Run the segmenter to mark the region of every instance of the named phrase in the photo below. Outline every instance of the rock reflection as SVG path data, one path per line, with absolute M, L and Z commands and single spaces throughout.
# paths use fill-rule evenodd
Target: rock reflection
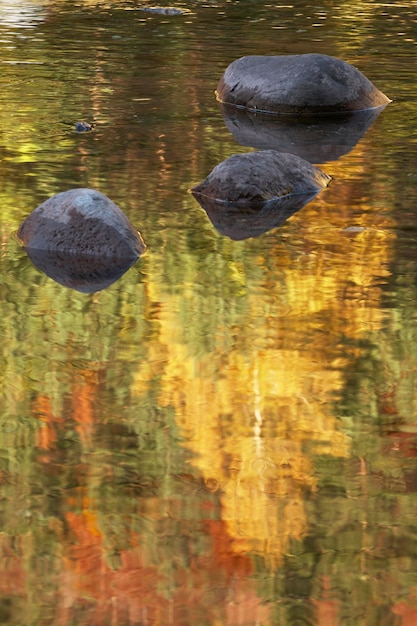
M 261 149 L 272 149 L 282 152 L 290 152 L 312 163 L 323 163 L 336 160 L 349 153 L 364 135 L 386 106 L 382 106 L 374 109 L 345 114 L 341 113 L 332 115 L 307 117 L 303 118 L 292 116 L 252 112 L 248 110 L 220 104 L 226 126 L 240 145 Z
M 110 257 L 103 258 L 90 255 L 76 254 L 67 252 L 61 253 L 54 251 L 41 250 L 26 248 L 25 251 L 32 262 L 36 267 L 58 283 L 66 287 L 85 293 L 91 293 L 105 289 L 118 280 L 138 259 Z
M 243 206 L 232 203 L 225 203 L 197 194 L 192 194 L 206 212 L 214 227 L 222 234 L 236 241 L 252 238 L 279 227 L 290 217 L 297 212 L 316 196 L 317 193 L 299 194 L 279 198 L 256 205 L 255 204 Z

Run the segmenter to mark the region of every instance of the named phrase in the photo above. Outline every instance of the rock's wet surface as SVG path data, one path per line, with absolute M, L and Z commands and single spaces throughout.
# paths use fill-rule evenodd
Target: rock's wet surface
M 339 112 L 358 111 L 387 105 L 391 101 L 357 68 L 342 60 L 328 55 L 307 53 L 302 55 L 259 56 L 248 56 L 237 59 L 228 66 L 217 86 L 217 97 L 221 102 L 244 108 L 267 112 L 300 115 L 325 114 Z

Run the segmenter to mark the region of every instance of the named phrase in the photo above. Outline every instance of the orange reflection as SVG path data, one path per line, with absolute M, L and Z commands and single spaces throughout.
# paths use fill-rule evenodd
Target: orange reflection
M 411 605 L 404 601 L 396 603 L 392 608 L 392 614 L 399 616 L 401 626 L 414 626 L 417 622 L 417 608 Z
M 95 419 L 94 407 L 96 403 L 98 389 L 97 372 L 90 370 L 80 370 L 81 381 L 73 383 L 72 393 L 73 417 L 76 422 L 76 429 L 84 446 L 88 446 L 91 442 L 91 437 Z
M 43 450 L 47 450 L 52 448 L 56 442 L 57 438 L 56 425 L 62 423 L 62 418 L 56 416 L 52 410 L 52 403 L 50 399 L 47 395 L 41 394 L 33 401 L 32 409 L 34 413 L 42 423 L 42 426 L 36 431 L 36 443 L 37 447 Z
M 255 590 L 253 581 L 247 578 L 251 568 L 250 560 L 244 556 L 234 555 L 229 549 L 230 541 L 224 523 L 213 520 L 204 523 L 204 530 L 212 540 L 211 549 L 206 553 L 192 554 L 188 564 L 172 555 L 174 567 L 168 570 L 168 559 L 161 563 L 152 562 L 146 538 L 131 532 L 126 538 L 130 546 L 119 553 L 119 565 L 113 568 L 109 565 L 105 538 L 99 524 L 98 515 L 89 507 L 94 504 L 86 498 L 82 497 L 83 509 L 80 514 L 70 511 L 65 516 L 70 532 L 71 542 L 66 545 L 59 591 L 60 595 L 58 624 L 66 624 L 71 620 L 83 604 L 83 597 L 87 602 L 84 613 L 90 624 L 102 624 L 110 616 L 113 623 L 136 624 L 173 624 L 180 626 L 199 622 L 203 617 L 213 623 L 222 623 L 232 626 L 248 624 L 248 614 L 253 622 L 268 624 L 270 608 L 264 605 Z

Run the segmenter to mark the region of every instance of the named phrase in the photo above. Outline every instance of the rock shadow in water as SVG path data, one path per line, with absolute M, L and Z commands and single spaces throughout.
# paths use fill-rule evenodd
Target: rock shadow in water
M 234 241 L 238 241 L 259 236 L 266 232 L 279 227 L 290 217 L 301 209 L 319 193 L 317 192 L 299 194 L 278 198 L 261 203 L 255 203 L 244 206 L 228 202 L 223 202 L 194 193 L 192 194 L 207 214 L 214 227 L 223 235 L 227 236 Z
M 226 126 L 233 136 L 236 142 L 241 145 L 261 149 L 271 149 L 281 152 L 288 152 L 296 155 L 312 163 L 320 164 L 336 160 L 349 153 L 364 135 L 386 106 L 377 108 L 349 113 L 340 113 L 324 116 L 308 116 L 300 117 L 267 113 L 257 113 L 225 104 L 220 104 L 221 110 Z
M 114 283 L 136 263 L 137 259 L 127 259 L 107 257 L 104 258 L 67 252 L 60 253 L 56 251 L 40 250 L 29 248 L 24 248 L 34 266 L 56 282 L 66 287 L 85 293 L 92 293 L 105 289 Z

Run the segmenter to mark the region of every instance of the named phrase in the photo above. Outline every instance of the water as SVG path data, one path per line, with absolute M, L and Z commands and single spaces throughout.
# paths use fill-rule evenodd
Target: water
M 416 156 L 415 3 L 334 2 L 286 4 L 240 1 L 172 2 L 172 6 L 189 10 L 179 17 L 149 14 L 137 2 L 26 2 L 0 3 L 1 90 L 0 95 L 1 293 L 0 526 L 0 623 L 13 625 L 226 625 L 407 626 L 417 620 L 417 496 L 416 203 L 417 197 Z M 239 241 L 218 230 L 188 190 L 225 157 L 253 149 L 237 142 L 225 123 L 213 92 L 227 64 L 245 54 L 286 54 L 323 51 L 356 64 L 392 101 L 351 150 L 320 166 L 333 177 L 332 185 L 279 227 Z M 108 289 L 88 295 L 61 286 L 34 267 L 14 235 L 25 216 L 51 195 L 80 185 L 97 189 L 119 204 L 149 246 L 144 257 Z M 97 123 L 92 133 L 76 134 L 75 121 L 85 119 Z

